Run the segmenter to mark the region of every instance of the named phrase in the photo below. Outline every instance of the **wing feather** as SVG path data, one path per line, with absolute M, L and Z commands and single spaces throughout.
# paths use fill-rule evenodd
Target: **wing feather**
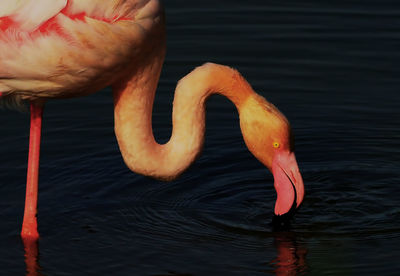
M 68 0 L 1 0 L 0 11 L 0 17 L 6 17 L 12 19 L 12 27 L 22 31 L 30 32 L 35 30 L 51 18 L 55 16 L 66 7 Z

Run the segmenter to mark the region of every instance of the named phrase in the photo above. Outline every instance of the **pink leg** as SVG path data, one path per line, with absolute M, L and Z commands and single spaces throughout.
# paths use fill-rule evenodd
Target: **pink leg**
M 41 130 L 43 107 L 43 103 L 35 102 L 31 102 L 30 108 L 31 114 L 30 135 L 28 164 L 27 177 L 26 194 L 24 216 L 21 234 L 23 239 L 30 239 L 37 240 L 39 236 L 37 229 L 37 207 L 38 185 L 39 165 Z

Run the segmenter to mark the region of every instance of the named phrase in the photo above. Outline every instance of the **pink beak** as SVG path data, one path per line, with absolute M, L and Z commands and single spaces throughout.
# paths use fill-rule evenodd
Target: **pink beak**
M 303 180 L 298 167 L 295 156 L 293 152 L 285 151 L 278 151 L 275 155 L 272 164 L 272 171 L 274 178 L 274 186 L 276 190 L 277 194 L 277 198 L 274 211 L 276 215 L 283 215 L 287 213 L 294 207 L 296 208 L 299 207 L 304 197 L 304 185 Z

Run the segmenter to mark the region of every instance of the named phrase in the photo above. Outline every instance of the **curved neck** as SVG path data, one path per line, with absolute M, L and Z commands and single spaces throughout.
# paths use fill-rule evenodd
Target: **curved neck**
M 168 180 L 176 178 L 194 161 L 201 151 L 204 139 L 205 121 L 205 100 L 214 93 L 222 94 L 231 100 L 240 112 L 240 108 L 247 98 L 254 93 L 250 86 L 237 71 L 225 66 L 209 63 L 197 68 L 179 81 L 175 91 L 172 116 L 173 126 L 171 138 L 166 144 L 160 145 L 154 139 L 152 128 L 152 108 L 156 89 L 162 65 L 162 59 L 154 59 L 154 61 L 122 86 L 116 87 L 114 91 L 115 113 L 115 130 L 120 149 L 127 166 L 135 172 L 160 179 Z

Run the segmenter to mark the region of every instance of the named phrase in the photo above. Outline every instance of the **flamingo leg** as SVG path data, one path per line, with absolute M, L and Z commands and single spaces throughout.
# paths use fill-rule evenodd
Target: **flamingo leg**
M 21 235 L 23 239 L 30 239 L 37 240 L 39 236 L 37 228 L 37 209 L 38 187 L 39 165 L 41 131 L 43 108 L 43 103 L 39 102 L 31 102 L 30 107 L 31 116 L 30 127 L 30 134 L 29 151 L 27 175 L 25 206 Z

